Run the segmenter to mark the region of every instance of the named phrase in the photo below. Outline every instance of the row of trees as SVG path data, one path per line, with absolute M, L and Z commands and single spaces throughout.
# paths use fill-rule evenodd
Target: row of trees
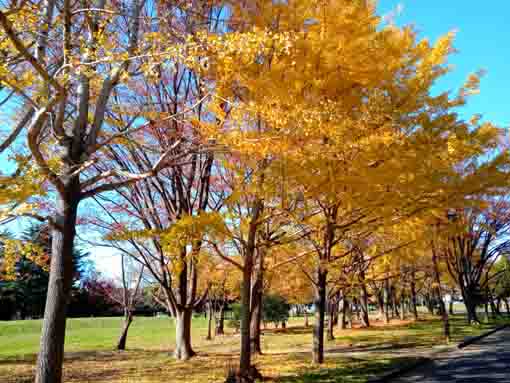
M 414 305 L 416 284 L 429 280 L 440 298 L 446 274 L 457 284 L 472 315 L 480 293 L 501 274 L 491 267 L 497 258 L 505 255 L 506 202 L 501 196 L 507 192 L 509 163 L 503 130 L 474 116 L 464 120 L 457 112 L 478 89 L 479 75 L 472 75 L 458 91 L 433 92 L 434 83 L 450 70 L 446 60 L 453 51 L 451 33 L 432 44 L 418 38 L 412 28 L 384 24 L 372 3 L 364 0 L 220 1 L 95 1 L 43 0 L 36 2 L 13 1 L 0 10 L 0 74 L 4 107 L 12 109 L 12 128 L 0 145 L 1 152 L 12 151 L 12 172 L 0 178 L 3 223 L 23 215 L 48 222 L 52 230 L 50 276 L 36 376 L 36 383 L 61 382 L 67 309 L 74 277 L 73 249 L 78 227 L 85 227 L 84 241 L 113 248 L 138 263 L 158 286 L 155 296 L 176 320 L 175 358 L 187 359 L 193 356 L 191 332 L 193 310 L 216 297 L 227 297 L 239 286 L 241 306 L 240 382 L 252 380 L 251 352 L 260 350 L 260 328 L 263 291 L 272 288 L 284 291 L 279 294 L 301 303 L 313 300 L 316 308 L 313 336 L 313 360 L 323 362 L 326 308 L 356 298 L 367 326 L 369 291 L 381 301 L 386 315 L 408 296 Z M 19 252 L 6 250 L 4 265 L 14 264 Z M 444 307 L 445 332 L 448 320 Z M 126 329 L 131 320 L 126 312 Z

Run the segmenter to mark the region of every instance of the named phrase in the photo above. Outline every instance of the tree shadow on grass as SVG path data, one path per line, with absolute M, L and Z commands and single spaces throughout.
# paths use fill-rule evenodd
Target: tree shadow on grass
M 344 363 L 336 367 L 330 368 L 321 368 L 317 370 L 301 372 L 294 376 L 283 377 L 272 380 L 277 383 L 355 383 L 364 382 L 371 378 L 379 376 L 396 368 L 416 362 L 417 358 L 411 358 L 403 357 L 401 358 L 370 360 L 359 359 L 347 364 Z

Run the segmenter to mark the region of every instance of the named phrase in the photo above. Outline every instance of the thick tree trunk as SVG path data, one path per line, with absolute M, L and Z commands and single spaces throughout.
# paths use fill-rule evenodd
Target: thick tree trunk
M 117 343 L 116 349 L 119 350 L 125 350 L 126 348 L 127 339 L 128 331 L 133 319 L 133 317 L 132 313 L 128 313 L 125 315 L 123 327 L 121 333 L 121 334 Z
M 465 307 L 466 305 L 467 320 L 469 324 L 478 323 L 479 323 L 479 321 L 476 310 L 476 304 L 474 303 L 472 298 L 467 294 L 463 292 L 463 296 Z
M 261 329 L 262 307 L 261 309 L 262 301 L 262 294 L 256 294 L 259 295 L 256 299 L 257 302 L 253 305 L 252 309 L 250 325 L 251 349 L 252 354 L 262 354 L 261 347 Z
M 361 289 L 360 305 L 361 307 L 361 323 L 362 327 L 366 327 L 366 328 L 370 327 L 369 317 L 368 298 L 368 294 L 366 286 L 364 282 L 363 283 Z
M 251 284 L 253 264 L 253 254 L 246 254 L 245 258 L 245 262 L 243 270 L 243 280 L 241 290 L 241 343 L 240 366 L 239 371 L 242 373 L 250 370 L 251 364 L 251 347 L 250 324 L 251 317 L 250 312 Z
M 324 360 L 324 331 L 326 303 L 326 285 L 327 271 L 323 270 L 322 271 L 320 265 L 317 271 L 317 284 L 315 290 L 315 321 L 313 331 L 313 363 L 322 364 Z
M 414 270 L 411 277 L 410 289 L 411 295 L 411 309 L 414 319 L 414 320 L 418 320 L 417 302 L 415 276 Z
M 215 334 L 218 335 L 224 335 L 224 303 L 222 303 L 222 305 L 220 307 L 219 312 L 216 318 Z
M 50 272 L 41 339 L 36 371 L 35 383 L 60 383 L 62 379 L 62 370 L 64 355 L 64 348 L 66 324 L 67 308 L 71 290 L 74 271 L 73 266 L 73 246 L 76 233 L 75 229 L 79 199 L 79 186 L 77 178 L 73 178 L 66 186 L 66 193 L 58 199 L 54 227 L 52 231 L 52 243 Z
M 178 360 L 187 360 L 197 354 L 192 350 L 191 341 L 191 328 L 192 314 L 193 310 L 190 308 L 185 308 L 180 311 L 175 314 L 177 314 L 175 319 L 176 325 L 176 347 L 174 351 L 174 357 Z

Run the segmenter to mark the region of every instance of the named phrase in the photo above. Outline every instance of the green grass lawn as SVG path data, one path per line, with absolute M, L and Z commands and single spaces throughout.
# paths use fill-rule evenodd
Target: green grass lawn
M 120 330 L 121 318 L 86 318 L 69 320 L 66 338 L 66 359 L 64 373 L 66 382 L 149 382 L 153 383 L 172 382 L 222 382 L 228 365 L 236 365 L 239 347 L 239 335 L 228 330 L 225 336 L 217 337 L 211 341 L 206 341 L 207 323 L 204 318 L 193 318 L 193 345 L 199 356 L 188 362 L 176 362 L 169 355 L 173 348 L 174 336 L 174 323 L 169 317 L 137 317 L 133 323 L 128 338 L 128 351 L 120 352 L 113 350 Z M 255 362 L 264 375 L 279 383 L 337 382 L 352 383 L 364 382 L 370 377 L 414 359 L 417 350 L 423 350 L 442 343 L 441 322 L 438 318 L 428 317 L 417 322 L 396 320 L 388 325 L 373 321 L 373 328 L 361 329 L 335 330 L 335 340 L 326 342 L 326 362 L 321 368 L 311 364 L 311 328 L 304 328 L 302 319 L 292 319 L 286 330 L 265 329 L 262 339 L 263 355 L 255 358 Z M 0 322 L 0 383 L 31 382 L 39 340 L 41 320 Z M 467 326 L 462 316 L 453 316 L 451 320 L 453 341 L 458 342 L 469 336 L 477 335 L 502 322 L 501 320 L 476 326 Z

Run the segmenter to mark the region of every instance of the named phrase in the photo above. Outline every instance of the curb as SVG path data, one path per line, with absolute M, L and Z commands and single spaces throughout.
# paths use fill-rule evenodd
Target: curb
M 427 357 L 419 357 L 416 361 L 402 367 L 392 370 L 387 373 L 380 376 L 368 379 L 366 383 L 385 383 L 404 374 L 433 361 L 433 357 L 437 356 L 437 355 L 458 349 L 462 349 L 473 343 L 506 328 L 510 327 L 510 324 L 506 324 L 497 327 L 478 336 L 467 339 L 455 346 L 446 346 L 436 351 L 430 352 Z

